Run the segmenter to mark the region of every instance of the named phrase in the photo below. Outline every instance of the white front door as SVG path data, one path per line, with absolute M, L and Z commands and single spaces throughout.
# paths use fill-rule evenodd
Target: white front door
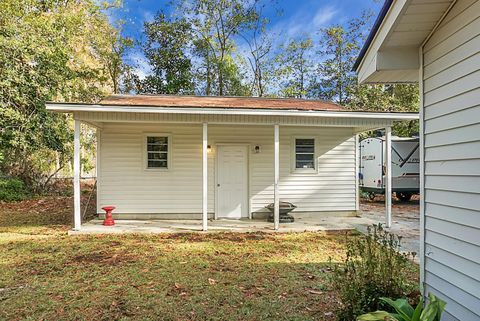
M 217 218 L 223 218 L 238 219 L 248 217 L 248 147 L 243 145 L 219 145 L 217 149 L 218 154 L 217 159 L 217 176 Z

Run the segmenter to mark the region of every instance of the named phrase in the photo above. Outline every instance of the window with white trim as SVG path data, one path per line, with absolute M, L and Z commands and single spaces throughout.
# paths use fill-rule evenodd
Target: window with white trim
M 168 169 L 169 165 L 169 136 L 146 136 L 146 150 L 147 156 L 146 163 L 147 169 Z
M 311 138 L 295 138 L 295 169 L 311 169 L 309 170 L 315 169 L 315 139 Z

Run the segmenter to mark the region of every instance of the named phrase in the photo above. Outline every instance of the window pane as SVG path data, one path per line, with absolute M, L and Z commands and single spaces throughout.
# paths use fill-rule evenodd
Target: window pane
M 148 144 L 147 147 L 148 151 L 162 151 L 167 152 L 168 150 L 168 144 L 160 145 L 154 145 Z
M 302 169 L 300 168 L 305 168 L 309 169 L 314 168 L 314 161 L 312 160 L 297 160 L 296 163 L 296 168 Z
M 314 157 L 314 155 L 312 154 L 297 154 L 296 156 L 296 160 L 299 161 L 313 161 Z
M 168 142 L 168 137 L 147 137 L 147 140 L 148 144 L 167 144 Z
M 167 153 L 163 153 L 159 152 L 157 153 L 153 153 L 149 152 L 148 155 L 148 160 L 167 160 Z
M 315 168 L 315 162 L 314 158 L 315 148 L 315 143 L 314 139 L 295 139 L 295 167 L 298 169 L 310 169 Z
M 165 161 L 148 161 L 148 167 L 151 168 L 167 168 L 167 162 Z
M 296 152 L 299 153 L 314 153 L 314 139 L 296 139 Z

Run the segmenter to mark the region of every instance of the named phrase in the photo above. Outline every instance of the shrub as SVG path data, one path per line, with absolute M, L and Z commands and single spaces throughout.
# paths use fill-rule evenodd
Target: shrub
M 0 200 L 9 202 L 22 200 L 26 198 L 28 194 L 24 184 L 21 180 L 12 178 L 5 178 L 0 180 Z
M 367 235 L 347 237 L 347 255 L 343 266 L 335 268 L 333 279 L 339 290 L 342 306 L 337 315 L 337 320 L 355 320 L 357 316 L 372 311 L 381 310 L 385 305 L 379 298 L 384 297 L 403 297 L 417 286 L 408 283 L 408 273 L 411 266 L 408 258 L 410 254 L 403 254 L 399 252 L 401 238 L 383 229 L 382 224 L 370 226 Z

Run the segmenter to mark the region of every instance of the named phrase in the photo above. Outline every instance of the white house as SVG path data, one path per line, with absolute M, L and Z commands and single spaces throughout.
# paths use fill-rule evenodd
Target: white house
M 114 95 L 97 104 L 50 103 L 46 106 L 51 111 L 73 113 L 75 121 L 75 229 L 81 229 L 79 170 L 80 122 L 96 127 L 98 131 L 97 166 L 97 209 L 107 205 L 116 206 L 115 217 L 135 219 L 170 218 L 197 218 L 203 220 L 203 229 L 207 230 L 208 218 L 246 219 L 260 217 L 265 213 L 265 205 L 275 203 L 275 230 L 279 227 L 278 212 L 279 200 L 292 202 L 297 206 L 296 215 L 352 215 L 358 210 L 357 133 L 380 128 L 387 128 L 388 138 L 393 121 L 418 119 L 418 114 L 345 111 L 341 106 L 329 102 L 308 100 L 225 97 L 161 96 L 136 96 Z
M 456 320 L 467 321 L 480 320 L 480 0 L 387 0 L 355 65 L 361 83 L 372 83 L 419 82 L 421 97 L 420 125 L 421 129 L 421 250 L 421 283 L 425 293 L 432 292 L 447 301 L 445 320 Z

